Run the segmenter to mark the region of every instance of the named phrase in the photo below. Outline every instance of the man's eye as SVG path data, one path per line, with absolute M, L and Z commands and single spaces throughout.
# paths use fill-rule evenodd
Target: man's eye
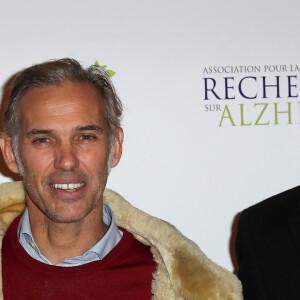
M 40 138 L 36 139 L 32 142 L 41 144 L 49 142 L 49 139 L 47 138 Z
M 89 135 L 83 135 L 78 138 L 81 140 L 89 140 L 96 139 L 95 136 Z

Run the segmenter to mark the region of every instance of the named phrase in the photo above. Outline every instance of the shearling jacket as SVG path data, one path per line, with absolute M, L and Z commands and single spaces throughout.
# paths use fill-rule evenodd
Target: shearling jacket
M 111 207 L 114 213 L 117 224 L 133 234 L 135 238 L 144 244 L 149 245 L 154 258 L 157 264 L 157 268 L 153 276 L 152 286 L 153 300 L 242 300 L 242 290 L 240 282 L 235 276 L 225 269 L 217 265 L 206 257 L 196 244 L 184 236 L 172 225 L 164 221 L 151 216 L 134 207 L 114 191 L 109 190 L 105 190 L 104 199 Z M 25 200 L 24 187 L 22 182 L 15 182 L 13 183 L 5 183 L 0 185 L 0 248 L 2 244 L 2 239 L 10 223 L 20 214 L 25 210 Z M 2 290 L 2 279 L 0 285 L 0 299 L 3 299 Z M 1 264 L 0 264 L 0 270 L 2 274 Z

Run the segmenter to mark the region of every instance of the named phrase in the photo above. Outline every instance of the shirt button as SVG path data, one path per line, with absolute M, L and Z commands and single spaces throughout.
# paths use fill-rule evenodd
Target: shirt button
M 35 249 L 36 247 L 35 243 L 31 241 L 30 243 L 29 243 L 32 248 Z

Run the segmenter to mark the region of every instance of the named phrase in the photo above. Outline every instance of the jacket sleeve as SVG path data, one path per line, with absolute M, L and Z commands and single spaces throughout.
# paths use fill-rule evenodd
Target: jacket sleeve
M 253 227 L 248 225 L 248 219 L 247 210 L 241 214 L 239 221 L 236 242 L 236 254 L 239 266 L 238 276 L 241 281 L 243 286 L 243 290 L 244 300 L 272 300 L 267 298 L 265 291 L 259 266 L 259 263 L 257 259 L 257 254 L 255 248 L 260 246 L 255 244 L 255 233 Z

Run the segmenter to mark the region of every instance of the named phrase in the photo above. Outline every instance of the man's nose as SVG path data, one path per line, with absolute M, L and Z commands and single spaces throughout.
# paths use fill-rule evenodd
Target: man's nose
M 55 155 L 54 167 L 57 169 L 61 169 L 67 171 L 71 171 L 79 167 L 79 163 L 74 145 L 71 144 L 73 143 L 60 143 L 57 147 Z

